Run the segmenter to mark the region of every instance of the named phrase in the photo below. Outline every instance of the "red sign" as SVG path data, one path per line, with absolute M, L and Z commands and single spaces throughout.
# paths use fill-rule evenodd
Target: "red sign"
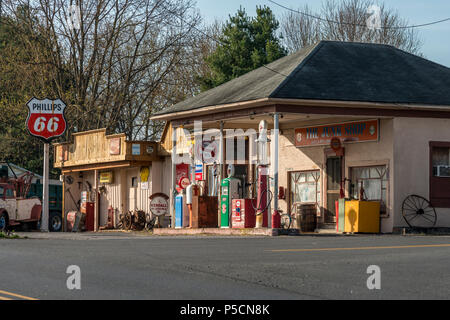
M 343 143 L 371 141 L 378 141 L 379 133 L 379 127 L 378 120 L 369 120 L 365 121 L 359 121 L 326 125 L 310 127 L 299 128 L 295 130 L 295 146 L 299 147 L 325 145 L 329 145 L 334 138 L 334 142 L 336 145 L 336 138 L 340 140 Z
M 176 180 L 177 184 L 176 189 L 179 193 L 182 189 L 182 188 L 179 183 L 180 183 L 181 179 L 185 177 L 189 179 L 189 164 L 177 164 L 176 167 Z
M 43 139 L 47 141 L 53 138 L 59 137 L 65 133 L 67 125 L 64 115 L 66 104 L 60 99 L 53 100 L 47 99 L 40 100 L 36 98 L 32 98 L 27 104 L 29 111 L 27 121 L 27 127 L 30 134 Z
M 188 177 L 184 177 L 182 178 L 181 178 L 179 182 L 179 186 L 183 189 L 185 189 L 190 185 L 190 181 Z

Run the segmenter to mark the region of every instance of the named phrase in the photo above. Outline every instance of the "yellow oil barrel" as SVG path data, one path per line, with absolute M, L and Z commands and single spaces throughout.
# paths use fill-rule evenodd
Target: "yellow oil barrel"
M 374 201 L 346 201 L 345 206 L 345 233 L 380 233 L 380 202 Z

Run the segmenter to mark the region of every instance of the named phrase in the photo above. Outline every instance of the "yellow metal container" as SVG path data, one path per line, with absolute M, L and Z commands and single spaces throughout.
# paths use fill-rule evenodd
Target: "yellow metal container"
M 346 201 L 345 206 L 345 233 L 380 233 L 380 202 L 372 201 Z

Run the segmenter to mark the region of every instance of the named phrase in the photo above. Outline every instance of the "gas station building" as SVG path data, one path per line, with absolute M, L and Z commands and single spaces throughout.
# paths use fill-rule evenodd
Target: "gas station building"
M 167 121 L 160 146 L 168 152 L 164 162 L 164 185 L 171 188 L 165 191 L 170 194 L 172 221 L 175 221 L 175 197 L 182 177 L 197 175 L 200 192 L 205 196 L 216 199 L 215 206 L 207 205 L 196 208 L 221 226 L 220 184 L 226 177 L 225 151 L 232 147 L 226 142 L 227 130 L 233 129 L 236 136 L 244 136 L 245 153 L 235 152 L 234 177 L 239 180 L 239 199 L 256 199 L 262 197 L 258 166 L 252 159 L 255 153 L 253 141 L 259 137 L 260 125 L 267 126 L 269 158 L 266 173 L 271 196 L 267 197 L 269 217 L 267 226 L 272 227 L 271 216 L 277 208 L 285 213 L 291 213 L 308 204 L 314 211 L 316 229 L 335 230 L 339 208 L 336 204 L 340 198 L 367 200 L 379 203 L 379 232 L 389 233 L 408 225 L 404 216 L 404 201 L 408 196 L 417 195 L 427 199 L 435 209 L 436 218 L 423 220 L 424 224 L 432 219 L 433 227 L 450 228 L 450 69 L 443 66 L 387 45 L 323 41 L 177 104 L 154 115 L 153 120 Z M 198 148 L 205 150 L 214 140 L 215 146 L 211 147 L 208 154 L 216 154 L 217 163 L 183 164 L 170 161 L 180 154 L 194 154 Z M 203 141 L 199 144 L 194 137 L 186 138 L 185 132 L 193 133 L 196 121 L 201 121 Z M 219 138 L 204 139 L 208 129 L 216 129 Z

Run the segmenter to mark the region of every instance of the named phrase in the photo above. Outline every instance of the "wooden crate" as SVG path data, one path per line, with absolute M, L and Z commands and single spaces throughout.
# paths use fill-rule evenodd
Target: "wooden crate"
M 192 228 L 216 228 L 218 225 L 218 218 L 217 214 L 218 202 L 218 197 L 200 196 L 194 196 L 193 199 L 192 208 L 193 212 L 192 217 Z

